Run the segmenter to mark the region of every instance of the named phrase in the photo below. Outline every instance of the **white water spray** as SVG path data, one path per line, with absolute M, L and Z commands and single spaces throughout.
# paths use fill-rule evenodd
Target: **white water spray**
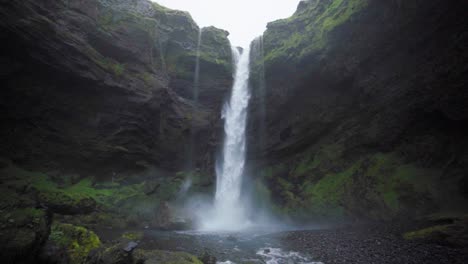
M 222 114 L 224 120 L 225 140 L 224 140 L 222 157 L 218 162 L 216 170 L 217 177 L 215 201 L 213 212 L 206 217 L 207 219 L 203 223 L 202 229 L 209 230 L 240 230 L 245 228 L 250 225 L 246 215 L 246 211 L 241 200 L 241 192 L 242 180 L 244 172 L 246 151 L 246 134 L 247 112 L 250 96 L 249 90 L 250 58 L 250 50 L 245 48 L 241 55 L 238 49 L 233 47 L 232 50 L 235 66 L 234 83 L 230 100 L 225 105 Z

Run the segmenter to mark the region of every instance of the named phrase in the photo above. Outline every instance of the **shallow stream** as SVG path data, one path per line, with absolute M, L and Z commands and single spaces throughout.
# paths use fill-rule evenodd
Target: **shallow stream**
M 282 238 L 285 233 L 267 231 L 251 230 L 235 233 L 220 233 L 193 231 L 174 232 L 170 231 L 155 231 L 147 230 L 143 241 L 140 247 L 148 249 L 157 249 L 188 252 L 201 257 L 206 251 L 211 255 L 216 257 L 218 263 L 233 263 L 237 264 L 250 263 L 285 264 L 319 264 L 322 262 L 314 262 L 313 257 L 304 252 L 299 252 L 292 248 Z

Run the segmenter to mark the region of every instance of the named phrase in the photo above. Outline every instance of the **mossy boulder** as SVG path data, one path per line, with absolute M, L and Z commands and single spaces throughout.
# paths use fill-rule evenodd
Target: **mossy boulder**
M 94 264 L 143 264 L 141 263 L 150 264 L 157 264 L 161 263 L 168 264 L 203 264 L 197 257 L 185 252 L 181 252 L 158 250 L 147 250 L 138 248 L 138 244 L 126 238 L 121 238 L 119 241 L 101 246 L 98 250 L 94 251 L 87 260 L 87 263 Z
M 5 263 L 14 263 L 33 259 L 38 253 L 41 247 L 46 240 L 49 234 L 49 226 L 50 218 L 44 210 L 33 208 L 19 208 L 6 211 L 2 210 L 2 214 L 0 217 L 0 225 L 1 229 L 0 234 L 0 240 L 1 242 L 0 249 L 2 253 L 0 259 Z
M 103 245 L 89 256 L 87 263 L 94 264 L 130 264 L 134 263 L 132 253 L 133 249 L 131 250 L 126 250 L 127 246 L 129 242 L 125 239 L 119 241 L 115 243 L 112 243 Z
M 96 201 L 90 197 L 74 195 L 70 195 L 63 191 L 51 191 L 49 192 L 40 192 L 38 196 L 40 202 L 55 213 L 64 215 L 71 214 L 69 215 L 80 214 L 84 214 L 93 212 L 96 208 Z
M 41 255 L 44 260 L 49 261 L 57 261 L 60 263 L 68 263 L 73 264 L 84 263 L 91 251 L 101 247 L 101 242 L 98 236 L 93 232 L 83 227 L 55 222 L 52 225 L 50 235 Z

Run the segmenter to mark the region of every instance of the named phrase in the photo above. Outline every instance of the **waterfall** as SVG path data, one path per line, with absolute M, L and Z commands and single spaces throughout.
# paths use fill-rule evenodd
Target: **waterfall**
M 247 112 L 250 96 L 249 88 L 250 60 L 250 48 L 246 48 L 242 53 L 236 48 L 232 46 L 233 61 L 235 65 L 234 83 L 230 100 L 225 104 L 222 114 L 224 121 L 225 139 L 224 139 L 222 156 L 218 159 L 216 171 L 217 177 L 215 201 L 213 213 L 203 224 L 203 229 L 218 230 L 239 230 L 245 228 L 249 223 L 246 215 L 246 211 L 241 200 L 241 194 L 242 180 L 244 172 L 246 151 L 246 134 Z
M 258 117 L 254 121 L 256 124 L 257 129 L 254 132 L 255 137 L 258 142 L 256 142 L 258 152 L 262 152 L 265 151 L 266 145 L 265 139 L 266 131 L 266 120 L 267 116 L 266 109 L 266 92 L 267 94 L 266 85 L 265 74 L 264 53 L 263 36 L 258 36 L 252 43 L 251 53 L 252 67 L 252 75 L 256 74 L 250 78 L 254 80 L 252 87 L 253 93 L 255 97 L 256 105 L 259 109 L 258 110 Z
M 199 98 L 199 86 L 200 66 L 200 55 L 201 51 L 202 35 L 202 28 L 199 28 L 197 44 L 196 56 L 195 71 L 194 78 L 193 95 L 193 99 L 195 103 L 198 103 Z

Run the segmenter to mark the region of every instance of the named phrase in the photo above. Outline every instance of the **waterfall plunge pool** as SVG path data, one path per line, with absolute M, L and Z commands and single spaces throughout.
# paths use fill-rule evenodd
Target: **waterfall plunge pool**
M 284 238 L 290 230 L 260 229 L 255 229 L 245 230 L 241 232 L 215 232 L 193 231 L 164 231 L 147 229 L 143 230 L 135 230 L 144 233 L 143 239 L 139 242 L 139 248 L 152 250 L 152 249 L 187 252 L 200 257 L 206 252 L 211 256 L 215 256 L 217 263 L 224 264 L 250 264 L 255 263 L 278 264 L 323 264 L 322 262 L 318 262 L 309 254 L 291 246 Z M 120 236 L 122 232 L 118 230 L 101 230 L 100 235 L 109 240 L 113 240 Z

